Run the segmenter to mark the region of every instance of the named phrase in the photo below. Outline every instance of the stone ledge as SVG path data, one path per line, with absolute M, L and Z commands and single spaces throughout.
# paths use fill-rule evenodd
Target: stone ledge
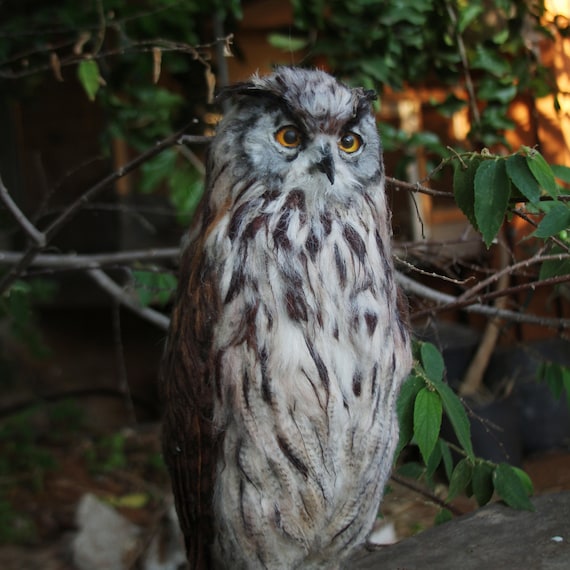
M 570 570 L 570 491 L 533 498 L 534 512 L 514 510 L 498 502 L 469 514 L 372 553 L 359 555 L 350 566 L 351 570 L 549 570 Z

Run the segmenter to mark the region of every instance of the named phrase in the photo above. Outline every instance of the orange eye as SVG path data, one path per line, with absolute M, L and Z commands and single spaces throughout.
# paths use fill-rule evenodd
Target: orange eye
M 295 127 L 290 125 L 280 128 L 274 135 L 275 139 L 278 143 L 284 147 L 289 148 L 295 148 L 299 146 L 302 141 L 302 137 L 300 131 Z
M 350 154 L 355 152 L 359 150 L 363 143 L 361 137 L 355 133 L 349 131 L 342 135 L 338 142 L 339 148 L 343 151 Z

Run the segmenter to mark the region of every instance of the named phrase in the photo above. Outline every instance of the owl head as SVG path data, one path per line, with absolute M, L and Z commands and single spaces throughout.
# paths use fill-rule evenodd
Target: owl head
M 339 199 L 350 199 L 350 193 L 381 183 L 383 176 L 380 140 L 372 111 L 371 101 L 375 99 L 374 92 L 358 88 L 350 88 L 323 71 L 280 66 L 274 73 L 266 76 L 254 75 L 250 81 L 234 85 L 223 90 L 219 97 L 230 101 L 230 108 L 218 128 L 212 154 L 218 164 L 209 164 L 213 172 L 227 167 L 230 160 L 234 175 L 241 180 L 263 180 L 264 186 L 283 190 L 300 184 L 311 187 L 313 195 Z

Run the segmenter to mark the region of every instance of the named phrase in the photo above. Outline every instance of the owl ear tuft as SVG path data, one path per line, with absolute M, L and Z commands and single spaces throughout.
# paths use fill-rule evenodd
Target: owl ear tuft
M 275 97 L 275 94 L 269 90 L 253 82 L 247 81 L 249 82 L 241 82 L 221 88 L 216 95 L 216 102 L 223 102 L 229 100 L 234 100 L 245 97 Z

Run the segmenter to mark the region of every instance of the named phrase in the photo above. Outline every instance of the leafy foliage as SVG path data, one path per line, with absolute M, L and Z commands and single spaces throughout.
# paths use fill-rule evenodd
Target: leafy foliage
M 427 341 L 415 344 L 415 359 L 413 372 L 402 388 L 398 402 L 398 409 L 400 421 L 400 433 L 399 450 L 410 444 L 417 445 L 425 465 L 404 463 L 400 470 L 402 474 L 415 477 L 425 477 L 428 482 L 441 464 L 450 480 L 447 501 L 451 501 L 461 493 L 475 497 L 479 506 L 488 503 L 495 493 L 513 508 L 533 510 L 528 496 L 532 493 L 532 483 L 524 472 L 505 463 L 497 464 L 475 457 L 472 446 L 469 420 L 462 402 L 443 380 L 443 358 L 435 346 Z M 443 411 L 447 415 L 459 443 L 459 448 L 443 439 L 440 434 L 440 426 Z M 464 456 L 453 466 L 450 447 Z M 443 521 L 447 518 L 447 514 L 441 514 Z
M 526 200 L 534 213 L 544 214 L 533 235 L 538 238 L 549 238 L 567 230 L 570 226 L 570 209 L 568 203 L 559 198 L 569 196 L 564 184 L 559 184 L 554 170 L 537 150 L 523 146 L 517 153 L 507 156 L 494 155 L 488 151 L 459 155 L 455 167 L 453 186 L 456 202 L 474 227 L 480 231 L 487 246 L 492 244 L 508 213 L 517 201 Z
M 387 87 L 398 91 L 407 86 L 427 85 L 436 83 L 453 87 L 453 93 L 435 105 L 443 115 L 467 107 L 471 110 L 472 126 L 470 138 L 477 148 L 506 142 L 502 133 L 514 125 L 507 115 L 508 106 L 516 97 L 530 93 L 540 96 L 553 92 L 554 84 L 549 72 L 536 57 L 531 38 L 536 36 L 549 37 L 549 32 L 542 24 L 543 2 L 524 3 L 514 0 L 502 0 L 491 5 L 484 0 L 467 1 L 459 0 L 417 0 L 413 2 L 386 0 L 338 0 L 329 3 L 293 0 L 296 29 L 286 36 L 272 36 L 273 44 L 289 51 L 306 49 L 314 61 L 325 59 L 335 73 L 356 84 L 382 90 Z M 473 87 L 474 94 L 469 94 L 466 84 L 466 73 Z M 473 111 L 476 104 L 480 110 L 480 116 Z

